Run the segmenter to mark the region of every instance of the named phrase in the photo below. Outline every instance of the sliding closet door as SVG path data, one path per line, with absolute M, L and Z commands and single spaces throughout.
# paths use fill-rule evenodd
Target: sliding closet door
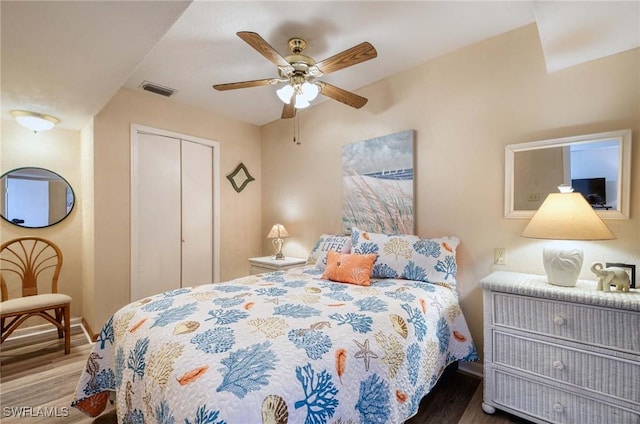
M 131 302 L 176 288 L 219 282 L 219 277 L 219 209 L 218 180 L 216 175 L 219 164 L 218 144 L 213 141 L 132 125 L 131 222 Z
M 181 150 L 180 142 L 172 138 L 152 134 L 140 133 L 137 137 L 137 150 L 133 158 L 135 167 L 135 183 L 132 188 L 132 209 L 135 213 L 132 228 L 132 273 L 131 300 L 138 300 L 148 296 L 179 287 L 181 276 Z
M 213 282 L 213 189 L 212 184 L 213 178 L 212 160 L 213 158 L 213 147 L 182 140 L 182 287 L 205 284 Z

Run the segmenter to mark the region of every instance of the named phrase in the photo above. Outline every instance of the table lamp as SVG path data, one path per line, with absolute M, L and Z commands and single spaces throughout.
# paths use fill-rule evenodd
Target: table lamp
M 283 260 L 286 258 L 282 252 L 283 238 L 290 236 L 284 226 L 280 224 L 275 224 L 270 231 L 267 237 L 273 239 L 272 243 L 276 251 L 275 256 L 275 260 Z
M 613 234 L 588 203 L 582 194 L 574 191 L 570 186 L 562 185 L 558 187 L 561 193 L 553 193 L 549 194 L 522 233 L 523 237 L 554 240 L 546 245 L 543 250 L 543 263 L 549 284 L 569 287 L 575 286 L 583 264 L 583 251 L 578 245 L 568 240 L 603 240 L 616 239 Z

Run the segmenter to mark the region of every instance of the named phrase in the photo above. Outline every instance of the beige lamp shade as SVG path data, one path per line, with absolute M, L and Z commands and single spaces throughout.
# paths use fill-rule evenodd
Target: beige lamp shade
M 544 239 L 567 240 L 604 240 L 615 239 L 614 235 L 584 198 L 582 194 L 577 192 L 567 193 L 550 193 L 522 233 L 523 237 Z
M 289 237 L 289 235 L 286 229 L 283 225 L 279 224 L 275 224 L 272 228 L 267 236 L 267 238 L 284 238 Z
M 555 240 L 546 245 L 543 250 L 543 264 L 547 277 L 547 281 L 551 284 L 568 287 L 575 286 L 582 267 L 584 256 L 582 249 L 575 243 L 569 240 L 606 240 L 616 238 L 588 203 L 581 193 L 574 192 L 570 187 L 560 186 L 561 193 L 550 193 L 522 233 L 524 237 Z

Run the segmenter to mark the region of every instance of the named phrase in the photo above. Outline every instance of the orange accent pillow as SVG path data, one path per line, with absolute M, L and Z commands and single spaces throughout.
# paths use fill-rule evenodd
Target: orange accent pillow
M 333 251 L 327 251 L 327 264 L 324 272 L 322 278 L 334 281 L 359 285 L 363 286 L 367 286 L 371 285 L 370 278 L 372 268 L 377 256 L 376 254 L 353 254 L 341 253 Z

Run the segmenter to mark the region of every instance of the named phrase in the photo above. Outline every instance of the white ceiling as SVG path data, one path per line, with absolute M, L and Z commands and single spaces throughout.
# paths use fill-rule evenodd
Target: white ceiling
M 352 91 L 462 47 L 531 23 L 537 22 L 548 71 L 554 71 L 640 46 L 640 1 L 609 2 L 455 1 L 297 1 L 293 2 L 197 1 L 1 1 L 0 5 L 1 25 L 1 80 L 2 119 L 10 119 L 10 110 L 26 109 L 59 117 L 63 128 L 80 129 L 97 114 L 122 85 L 136 90 L 144 80 L 178 90 L 169 100 L 201 107 L 221 115 L 260 125 L 279 119 L 282 107 L 273 87 L 267 86 L 220 92 L 212 89 L 212 84 L 276 77 L 276 67 L 234 34 L 239 31 L 255 31 L 284 56 L 288 55 L 287 40 L 295 35 L 307 40 L 306 54 L 319 61 L 364 41 L 372 42 L 378 53 L 377 58 L 325 76 L 323 80 L 344 89 Z M 314 104 L 330 100 L 321 96 Z

